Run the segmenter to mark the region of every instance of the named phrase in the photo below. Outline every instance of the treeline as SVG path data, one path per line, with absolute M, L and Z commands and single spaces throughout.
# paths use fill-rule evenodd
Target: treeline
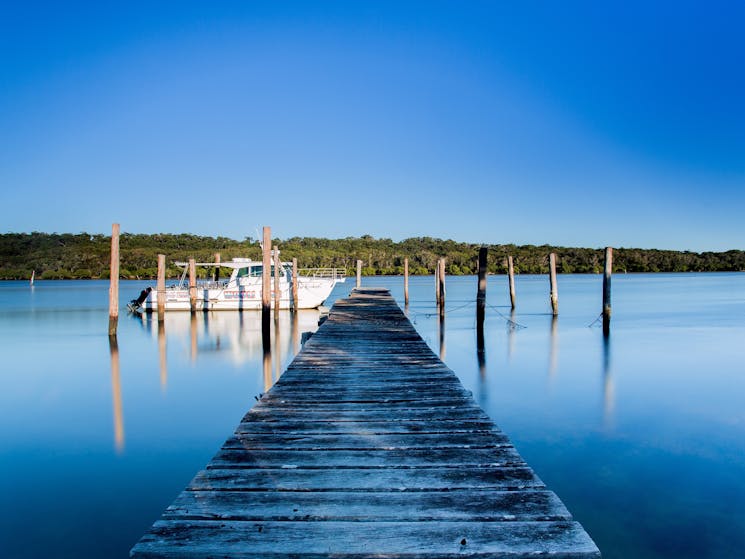
M 354 274 L 357 258 L 364 262 L 363 275 L 402 275 L 404 258 L 408 257 L 412 274 L 421 275 L 433 273 L 437 260 L 446 257 L 448 274 L 459 275 L 475 273 L 478 248 L 483 245 L 489 247 L 489 272 L 494 273 L 507 273 L 507 255 L 513 255 L 516 273 L 546 273 L 548 269 L 548 256 L 551 251 L 557 253 L 558 269 L 560 273 L 598 273 L 602 271 L 603 249 L 524 245 L 485 245 L 426 237 L 410 238 L 399 242 L 366 236 L 338 239 L 299 237 L 272 241 L 280 247 L 283 261 L 296 257 L 301 267 L 334 267 L 346 269 L 348 274 Z M 0 279 L 28 279 L 34 271 L 38 279 L 92 279 L 108 277 L 110 245 L 110 237 L 98 234 L 53 234 L 35 232 L 0 234 Z M 177 277 L 181 271 L 172 263 L 193 257 L 202 262 L 213 262 L 215 252 L 219 252 L 223 261 L 239 256 L 261 260 L 261 251 L 257 241 L 249 237 L 239 241 L 223 237 L 206 237 L 187 234 L 137 234 L 123 233 L 120 239 L 121 277 L 136 279 L 155 278 L 157 270 L 157 257 L 159 253 L 167 255 L 168 277 Z M 614 272 L 682 272 L 745 271 L 745 251 L 707 252 L 702 253 L 628 248 L 615 248 L 614 253 Z

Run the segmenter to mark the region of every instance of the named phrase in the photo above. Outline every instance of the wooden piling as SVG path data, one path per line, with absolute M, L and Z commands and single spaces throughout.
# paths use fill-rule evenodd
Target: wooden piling
M 157 298 L 157 309 L 158 321 L 162 323 L 164 321 L 166 293 L 165 288 L 165 281 L 166 257 L 163 253 L 158 255 L 156 292 Z
M 602 312 L 603 316 L 603 332 L 605 336 L 609 335 L 610 320 L 612 311 L 611 300 L 611 287 L 612 265 L 613 250 L 612 247 L 606 247 L 605 250 L 604 273 L 603 280 L 603 308 Z
M 117 222 L 112 225 L 110 271 L 109 308 L 109 325 L 108 330 L 109 336 L 116 336 L 117 332 L 119 308 L 119 266 L 120 262 L 119 251 L 119 244 L 120 226 Z
M 214 255 L 216 265 L 214 269 L 214 282 L 219 282 L 220 272 L 221 255 L 219 252 Z
M 361 287 L 362 264 L 362 260 L 358 259 L 356 265 L 356 287 L 359 288 Z
M 189 282 L 190 310 L 193 314 L 196 310 L 197 291 L 196 284 L 196 278 L 195 259 L 191 257 L 188 262 Z
M 280 274 L 281 266 L 278 247 L 274 245 L 273 249 L 274 281 L 274 314 L 275 320 L 279 320 L 280 300 L 281 295 L 280 286 Z
M 445 265 L 446 261 L 443 257 L 440 261 L 439 274 L 440 313 L 441 316 L 444 316 L 445 312 L 445 301 L 446 297 L 445 280 Z
M 409 262 L 408 258 L 404 258 L 404 297 L 405 305 L 409 305 Z
M 441 303 L 440 296 L 440 266 L 441 260 L 438 258 L 434 273 L 435 283 L 435 294 L 436 304 L 439 309 Z
M 488 249 L 485 247 L 480 247 L 478 255 L 478 270 L 477 293 L 477 319 L 480 315 L 482 321 L 485 312 L 486 300 L 487 276 L 487 265 Z
M 269 329 L 271 306 L 271 276 L 270 272 L 271 266 L 271 228 L 267 226 L 263 226 L 262 261 L 263 265 L 262 270 L 262 337 L 263 345 L 266 351 L 270 351 L 269 343 L 270 341 L 270 333 Z
M 293 310 L 297 310 L 298 306 L 298 267 L 297 258 L 292 258 L 292 302 Z
M 550 253 L 549 258 L 550 291 L 550 299 L 553 316 L 558 316 L 558 290 L 556 274 L 556 257 L 555 253 Z
M 509 288 L 509 292 L 511 307 L 511 309 L 515 310 L 515 293 L 514 272 L 513 257 L 508 255 L 508 268 Z

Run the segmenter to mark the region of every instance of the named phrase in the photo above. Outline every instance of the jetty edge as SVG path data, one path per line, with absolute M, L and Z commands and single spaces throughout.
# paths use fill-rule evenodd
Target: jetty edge
M 246 558 L 418 558 L 507 557 L 600 558 L 600 552 L 588 534 L 518 454 L 514 447 L 474 400 L 455 375 L 429 348 L 385 289 L 356 288 L 349 297 L 336 302 L 328 318 L 292 362 L 277 382 L 245 416 L 231 437 L 131 550 L 133 558 L 177 557 Z

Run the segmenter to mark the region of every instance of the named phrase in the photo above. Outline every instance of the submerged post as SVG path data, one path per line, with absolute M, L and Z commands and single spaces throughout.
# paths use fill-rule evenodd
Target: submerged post
M 445 312 L 445 297 L 446 293 L 445 284 L 445 258 L 440 259 L 439 273 L 439 277 L 440 311 L 440 316 L 444 316 Z
M 404 258 L 404 295 L 405 305 L 409 305 L 409 262 L 408 258 Z
M 297 258 L 292 258 L 292 300 L 293 310 L 297 310 L 298 306 L 298 271 Z
M 604 273 L 603 280 L 603 332 L 605 336 L 609 336 L 609 331 L 612 308 L 611 303 L 611 287 L 612 265 L 613 250 L 612 247 L 606 247 L 605 250 Z
M 218 251 L 214 256 L 215 260 L 214 275 L 214 282 L 218 282 L 219 281 L 220 271 L 221 255 Z
M 159 253 L 158 257 L 157 278 L 156 289 L 158 322 L 164 322 L 165 301 L 166 297 L 165 286 L 165 255 Z
M 275 320 L 279 320 L 280 300 L 281 293 L 280 288 L 280 264 L 279 251 L 277 246 L 273 246 L 274 273 L 274 314 Z
M 119 308 L 119 247 L 119 243 L 120 225 L 117 223 L 112 224 L 111 249 L 110 274 L 109 305 L 109 326 L 108 330 L 109 336 L 116 336 L 117 332 Z
M 189 288 L 190 310 L 193 314 L 196 310 L 197 291 L 196 284 L 196 278 L 195 259 L 191 257 L 188 262 L 189 280 Z
M 359 288 L 361 287 L 362 264 L 362 260 L 358 259 L 356 263 L 356 287 Z
M 271 305 L 271 277 L 270 273 L 271 263 L 271 228 L 264 225 L 263 230 L 262 257 L 262 338 L 264 348 L 268 351 L 270 334 L 269 329 Z
M 515 295 L 514 272 L 513 257 L 508 255 L 508 268 L 509 288 L 509 292 L 511 307 L 511 309 L 515 310 Z
M 556 257 L 555 253 L 550 253 L 549 258 L 550 291 L 550 299 L 553 316 L 558 316 L 558 291 L 556 273 Z

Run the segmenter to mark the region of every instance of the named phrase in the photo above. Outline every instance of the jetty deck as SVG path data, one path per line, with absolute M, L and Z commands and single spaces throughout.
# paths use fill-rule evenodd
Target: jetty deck
M 416 558 L 509 557 L 600 558 L 598 548 L 553 492 L 549 491 L 447 366 L 429 348 L 386 290 L 357 288 L 349 298 L 336 302 L 328 319 L 310 339 L 270 391 L 251 409 L 209 464 L 193 480 L 131 551 L 131 557 L 292 558 Z

